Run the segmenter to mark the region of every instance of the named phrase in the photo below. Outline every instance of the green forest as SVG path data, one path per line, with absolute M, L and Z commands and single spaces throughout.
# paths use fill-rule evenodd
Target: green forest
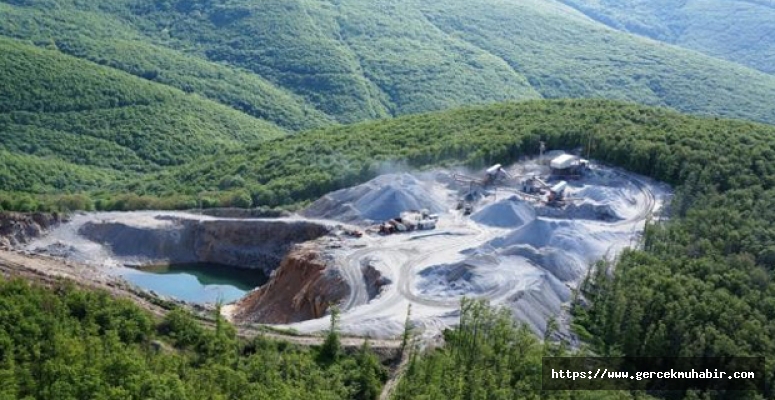
M 554 355 L 729 357 L 767 356 L 766 393 L 673 393 L 682 399 L 775 398 L 775 227 L 775 126 L 775 87 L 768 33 L 760 31 L 774 13 L 772 0 L 734 0 L 736 13 L 725 13 L 720 1 L 695 2 L 580 0 L 469 1 L 249 0 L 4 0 L 0 10 L 0 211 L 46 211 L 229 208 L 298 209 L 328 192 L 367 181 L 383 172 L 449 166 L 480 168 L 537 154 L 541 140 L 551 149 L 585 149 L 592 159 L 666 182 L 675 189 L 668 220 L 648 221 L 640 248 L 626 251 L 614 262 L 597 263 L 574 297 L 571 326 L 584 343 L 580 350 L 535 336 L 506 312 L 475 301 L 462 301 L 459 328 L 444 332 L 445 345 L 438 348 L 405 347 L 408 363 L 392 392 L 395 399 L 645 399 L 664 394 L 616 392 L 540 392 L 541 356 Z M 218 316 L 211 325 L 177 308 L 159 318 L 105 292 L 81 290 L 65 282 L 43 287 L 20 280 L 0 279 L 0 399 L 376 399 L 391 372 L 368 346 L 343 350 L 334 322 L 323 346 L 302 347 L 264 337 L 244 338 Z
M 46 288 L 20 280 L 0 280 L 0 399 L 164 399 L 175 400 L 198 399 L 348 399 L 377 400 L 389 373 L 366 342 L 360 349 L 344 351 L 334 328 L 320 347 L 302 347 L 260 336 L 248 339 L 239 338 L 231 325 L 217 318 L 213 328 L 203 328 L 198 320 L 181 309 L 174 309 L 158 320 L 128 300 L 117 300 L 104 292 L 84 291 L 64 282 Z M 628 393 L 580 392 L 540 392 L 540 357 L 546 354 L 571 354 L 555 344 L 544 345 L 526 328 L 517 326 L 509 314 L 492 309 L 482 302 L 464 302 L 460 330 L 449 331 L 445 348 L 428 354 L 412 349 L 404 377 L 394 391 L 393 399 L 503 399 L 526 398 L 567 399 L 632 399 Z M 477 337 L 471 333 L 486 326 L 493 328 L 489 335 Z
M 328 333 L 322 345 L 310 348 L 260 336 L 247 339 L 238 337 L 233 326 L 219 319 L 210 327 L 204 328 L 199 320 L 181 309 L 174 309 L 161 318 L 156 318 L 129 301 L 115 299 L 105 292 L 80 290 L 65 281 L 46 288 L 20 280 L 0 280 L 0 325 L 0 399 L 300 399 L 378 399 L 389 373 L 366 341 L 361 348 L 347 351 L 341 347 L 335 328 Z M 491 308 L 483 301 L 464 300 L 461 305 L 460 327 L 445 332 L 445 346 L 437 349 L 421 349 L 413 345 L 410 330 L 406 354 L 406 365 L 391 395 L 394 400 L 413 399 L 595 399 L 620 400 L 657 398 L 642 392 L 610 391 L 541 391 L 541 358 L 593 354 L 588 350 L 572 351 L 562 344 L 539 338 L 524 325 L 515 322 L 508 310 Z M 700 393 L 690 391 L 676 398 L 699 399 L 732 398 L 729 393 Z M 756 393 L 737 392 L 735 399 L 757 399 Z
M 775 353 L 775 283 L 771 280 L 775 263 L 775 231 L 769 222 L 775 219 L 775 127 L 749 122 L 687 116 L 667 110 L 606 101 L 556 100 L 477 107 L 313 131 L 277 139 L 160 172 L 126 183 L 132 197 L 121 197 L 107 191 L 47 199 L 71 207 L 150 207 L 164 201 L 174 202 L 213 196 L 209 201 L 232 201 L 243 206 L 300 204 L 333 189 L 361 182 L 380 172 L 384 166 L 413 168 L 450 163 L 481 167 L 494 162 L 507 162 L 536 153 L 540 139 L 550 148 L 575 148 L 589 145 L 592 158 L 670 183 L 676 190 L 670 221 L 654 221 L 647 226 L 642 249 L 625 252 L 614 265 L 599 264 L 579 293 L 587 300 L 574 306 L 573 327 L 594 354 L 618 356 L 669 355 L 694 356 L 767 356 Z M 487 321 L 486 326 L 503 325 L 494 335 L 524 342 L 525 358 L 519 364 L 497 356 L 514 355 L 485 338 L 457 341 L 466 330 L 449 332 L 445 348 L 418 354 L 395 393 L 403 398 L 520 398 L 540 395 L 521 390 L 535 380 L 517 372 L 536 367 L 541 352 L 554 351 L 524 333 L 524 328 L 506 324 L 499 312 L 473 307 Z M 455 386 L 445 385 L 448 376 L 477 376 L 476 385 L 463 380 Z M 466 354 L 479 354 L 483 357 L 462 364 L 456 360 Z M 22 197 L 10 195 L 0 202 L 5 208 Z M 775 376 L 772 359 L 767 360 L 768 382 Z M 41 198 L 29 197 L 27 206 L 42 205 Z M 491 373 L 482 365 L 501 365 Z M 579 391 L 565 398 L 585 398 Z M 626 399 L 627 393 L 609 395 Z M 723 393 L 709 398 L 725 398 Z
M 598 399 L 605 400 L 654 399 L 644 393 L 619 391 L 541 391 L 542 357 L 565 357 L 590 353 L 586 351 L 571 352 L 561 344 L 554 343 L 550 340 L 543 342 L 529 328 L 514 321 L 510 311 L 503 309 L 493 309 L 482 302 L 463 299 L 459 327 L 445 332 L 445 346 L 422 356 L 415 354 L 410 358 L 405 374 L 393 394 L 394 400 L 423 399 L 447 399 L 454 400 L 477 399 L 562 399 L 587 400 Z
M 0 399 L 112 399 L 119 400 L 138 399 L 175 400 L 198 399 L 267 399 L 278 400 L 317 399 L 375 399 L 386 377 L 386 370 L 366 344 L 357 351 L 345 353 L 338 343 L 335 331 L 331 339 L 317 348 L 306 348 L 257 336 L 250 339 L 240 339 L 232 326 L 218 318 L 213 329 L 203 328 L 198 320 L 180 309 L 171 311 L 160 321 L 128 300 L 117 300 L 107 293 L 80 290 L 64 282 L 48 289 L 20 280 L 0 280 Z
M 768 29 L 775 16 L 775 3 L 771 0 L 720 0 L 679 2 L 667 0 L 640 1 L 634 0 L 561 0 L 596 20 L 617 29 L 696 50 L 715 57 L 739 63 L 771 74 L 775 73 L 775 54 L 771 51 L 775 38 Z
M 770 147 L 775 131 L 771 126 L 740 121 L 692 117 L 667 110 L 606 101 L 578 100 L 521 102 L 470 108 L 322 129 L 280 138 L 222 154 L 202 157 L 191 163 L 96 187 L 83 193 L 88 207 L 97 209 L 170 208 L 191 208 L 193 203 L 204 206 L 233 205 L 267 207 L 301 205 L 328 192 L 368 180 L 382 171 L 398 167 L 417 168 L 443 164 L 462 164 L 477 168 L 496 162 L 507 162 L 538 153 L 538 141 L 544 140 L 550 148 L 570 149 L 592 143 L 591 154 L 596 158 L 680 186 L 691 176 L 700 175 L 694 168 L 713 158 L 724 172 L 710 177 L 725 190 L 752 183 L 772 184 Z M 758 160 L 749 176 L 742 181 L 727 174 L 739 173 L 737 165 L 748 158 Z M 57 197 L 42 196 L 39 200 L 43 207 L 56 207 Z M 0 203 L 8 210 L 15 205 Z M 28 178 L 27 185 L 36 183 Z
M 0 100 L 0 190 L 13 192 L 48 193 L 77 192 L 104 186 L 110 183 L 191 161 L 199 157 L 286 135 L 285 131 L 274 125 L 251 117 L 224 106 L 178 90 L 158 85 L 124 73 L 61 54 L 52 50 L 38 48 L 0 37 L 0 79 L 3 83 Z
M 775 76 L 734 63 L 760 54 L 761 61 L 752 66 L 772 65 L 771 52 L 749 48 L 744 57 L 728 56 L 731 62 L 613 30 L 558 1 L 528 0 L 516 2 L 489 0 L 433 2 L 418 0 L 399 0 L 377 3 L 361 0 L 316 1 L 306 0 L 115 0 L 107 4 L 68 0 L 0 1 L 0 36 L 44 48 L 148 81 L 155 86 L 171 87 L 217 102 L 236 111 L 295 132 L 337 123 L 347 123 L 493 102 L 548 98 L 603 98 L 666 106 L 686 112 L 774 122 L 775 116 L 769 104 L 775 99 Z M 751 39 L 769 15 L 750 4 L 751 12 L 735 14 L 736 22 L 752 33 L 706 40 L 732 46 L 739 40 L 769 43 L 763 31 L 758 40 Z M 656 7 L 638 6 L 630 9 L 651 11 Z

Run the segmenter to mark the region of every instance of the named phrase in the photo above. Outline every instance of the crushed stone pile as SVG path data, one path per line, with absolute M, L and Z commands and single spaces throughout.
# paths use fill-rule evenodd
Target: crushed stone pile
M 526 202 L 522 201 L 515 197 L 498 201 L 483 208 L 472 215 L 471 219 L 481 224 L 495 227 L 516 229 L 533 221 L 536 217 L 536 212 L 534 207 Z
M 539 219 L 520 230 L 497 238 L 491 241 L 488 246 L 498 249 L 501 255 L 523 257 L 564 282 L 571 282 L 581 278 L 590 265 L 600 258 L 611 256 L 618 250 L 618 246 L 611 246 L 615 243 L 621 243 L 628 233 L 590 230 L 585 224 L 571 221 L 548 221 Z
M 487 274 L 499 265 L 500 260 L 492 255 L 480 254 L 475 254 L 457 263 L 438 265 L 427 268 L 420 272 L 421 282 L 418 288 L 422 294 L 437 296 L 458 296 L 474 294 L 480 295 L 496 288 L 499 283 Z
M 604 176 L 592 179 L 590 183 L 573 190 L 572 197 L 584 199 L 582 206 L 592 205 L 589 207 L 580 207 L 577 218 L 600 219 L 606 221 L 626 220 L 637 216 L 640 204 L 644 201 L 641 190 L 631 182 L 616 176 Z
M 626 216 L 621 214 L 609 204 L 594 204 L 588 202 L 580 204 L 572 203 L 561 208 L 553 207 L 540 207 L 537 213 L 541 216 L 556 218 L 581 219 L 597 221 L 613 222 L 625 220 Z
M 446 210 L 444 195 L 439 192 L 432 182 L 423 181 L 409 173 L 382 175 L 364 184 L 330 193 L 311 204 L 302 214 L 307 217 L 316 218 L 331 219 L 349 223 L 374 223 L 397 217 L 403 212 L 411 210 L 428 210 L 433 213 L 439 213 Z
M 562 311 L 562 305 L 571 300 L 572 293 L 570 289 L 550 274 L 545 274 L 540 277 L 539 282 L 527 290 L 518 292 L 505 301 L 509 305 L 515 318 L 526 323 L 535 333 L 542 335 L 545 331 L 550 317 L 559 315 Z

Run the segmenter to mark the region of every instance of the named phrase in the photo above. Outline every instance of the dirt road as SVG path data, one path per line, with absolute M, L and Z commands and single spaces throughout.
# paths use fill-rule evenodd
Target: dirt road
M 71 282 L 79 287 L 90 290 L 102 290 L 106 291 L 115 297 L 128 299 L 160 318 L 164 317 L 174 303 L 166 304 L 150 295 L 137 290 L 118 279 L 100 272 L 95 268 L 89 266 L 38 255 L 32 255 L 0 250 L 0 275 L 7 277 L 20 277 L 47 286 L 53 286 L 64 281 Z M 250 338 L 260 335 L 273 339 L 286 341 L 294 344 L 306 346 L 314 346 L 321 345 L 325 339 L 322 335 L 301 335 L 285 334 L 257 326 L 236 326 L 239 337 Z M 362 346 L 365 341 L 369 340 L 370 347 L 376 350 L 385 349 L 395 349 L 401 346 L 401 340 L 371 340 L 361 337 L 341 337 L 342 347 L 357 348 Z M 201 318 L 201 323 L 206 326 L 213 326 L 212 322 Z
M 498 199 L 504 200 L 520 192 L 517 187 L 498 188 L 506 193 L 478 203 L 478 211 L 493 205 L 494 211 L 486 212 L 478 219 L 462 216 L 454 212 L 443 212 L 435 232 L 365 237 L 359 241 L 364 247 L 337 250 L 335 257 L 344 278 L 353 290 L 343 304 L 341 319 L 343 330 L 357 334 L 377 335 L 381 333 L 394 336 L 400 333 L 407 308 L 411 303 L 413 320 L 428 327 L 445 327 L 449 321 L 454 322 L 461 295 L 486 298 L 496 304 L 508 304 L 515 293 L 540 293 L 526 299 L 520 309 L 537 329 L 542 329 L 541 315 L 557 311 L 561 306 L 564 293 L 574 286 L 577 278 L 591 262 L 604 257 L 612 257 L 623 247 L 632 246 L 644 223 L 661 204 L 664 190 L 644 178 L 616 169 L 602 166 L 586 178 L 573 182 L 571 193 L 582 192 L 577 201 L 566 209 L 536 205 L 544 214 L 532 217 L 517 213 L 514 219 L 508 212 L 514 204 L 498 208 Z M 375 298 L 368 298 L 361 267 L 365 263 L 373 264 L 391 283 Z M 329 322 L 324 318 L 288 325 L 293 329 L 308 333 L 324 330 Z M 437 198 L 443 198 L 444 189 L 438 189 Z M 556 286 L 561 288 L 541 297 Z M 610 213 L 611 219 L 605 219 L 605 212 Z

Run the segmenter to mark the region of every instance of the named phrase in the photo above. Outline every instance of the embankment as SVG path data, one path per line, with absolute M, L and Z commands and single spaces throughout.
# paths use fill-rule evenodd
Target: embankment
M 0 249 L 4 249 L 9 250 L 39 237 L 52 228 L 60 224 L 64 219 L 63 215 L 56 213 L 36 213 L 28 214 L 9 212 L 2 212 L 0 215 Z
M 239 301 L 232 317 L 235 322 L 242 323 L 251 322 L 275 324 L 285 324 L 319 318 L 325 315 L 330 305 L 339 303 L 349 295 L 351 289 L 337 269 L 331 268 L 316 250 L 303 246 L 299 246 L 288 254 L 267 284 L 250 293 Z

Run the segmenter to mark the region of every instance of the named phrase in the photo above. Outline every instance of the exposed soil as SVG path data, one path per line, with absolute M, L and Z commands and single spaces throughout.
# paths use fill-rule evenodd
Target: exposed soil
M 37 213 L 27 214 L 11 212 L 0 212 L 0 249 L 4 249 L 8 250 L 17 247 L 41 236 L 51 229 L 67 219 L 62 214 L 54 213 Z
M 567 197 L 571 200 L 562 207 L 550 207 L 520 193 L 520 182 L 510 180 L 496 187 L 485 188 L 462 182 L 452 171 L 442 170 L 425 173 L 383 175 L 367 183 L 328 194 L 297 216 L 274 219 L 225 218 L 183 213 L 148 212 L 83 214 L 18 248 L 54 256 L 94 268 L 93 280 L 118 278 L 110 271 L 127 264 L 142 265 L 163 262 L 209 262 L 260 269 L 272 274 L 269 282 L 223 310 L 228 317 L 241 324 L 270 323 L 308 335 L 325 331 L 329 325 L 327 313 L 332 304 L 342 309 L 340 326 L 344 333 L 381 338 L 400 337 L 409 305 L 413 324 L 429 339 L 437 338 L 442 329 L 457 324 L 461 297 L 483 298 L 511 310 L 515 318 L 528 324 L 536 333 L 542 334 L 550 317 L 567 322 L 567 306 L 572 292 L 596 260 L 614 257 L 626 247 L 637 245 L 645 220 L 659 211 L 671 195 L 668 187 L 617 169 L 597 167 L 580 179 L 568 182 Z M 401 214 L 410 210 L 426 210 L 439 216 L 436 229 L 384 236 L 368 232 L 360 238 L 354 231 Z M 511 175 L 546 174 L 546 166 L 530 163 L 508 167 Z M 456 208 L 461 198 L 472 202 L 475 211 L 468 217 Z
M 203 317 L 200 321 L 207 326 L 214 325 L 208 317 L 212 313 L 212 309 L 188 305 L 160 299 L 138 290 L 111 276 L 103 274 L 96 267 L 58 259 L 43 255 L 26 254 L 10 251 L 0 250 L 0 275 L 7 278 L 23 278 L 35 283 L 53 287 L 66 283 L 70 283 L 87 290 L 103 290 L 118 298 L 129 299 L 161 319 L 173 307 L 186 307 L 196 315 Z M 278 331 L 263 330 L 253 326 L 241 326 L 237 325 L 239 337 L 250 338 L 260 335 L 304 346 L 317 346 L 323 343 L 325 337 L 318 335 L 285 334 Z M 385 340 L 369 339 L 370 346 L 384 360 L 396 357 L 396 350 L 401 344 L 399 340 Z M 343 336 L 341 342 L 343 347 L 355 350 L 363 346 L 364 338 Z
M 349 295 L 351 289 L 337 269 L 329 268 L 316 250 L 299 246 L 287 255 L 268 284 L 248 294 L 236 304 L 235 312 L 232 316 L 233 320 L 238 323 L 253 322 L 276 324 L 285 324 L 324 317 L 330 305 L 337 304 Z

